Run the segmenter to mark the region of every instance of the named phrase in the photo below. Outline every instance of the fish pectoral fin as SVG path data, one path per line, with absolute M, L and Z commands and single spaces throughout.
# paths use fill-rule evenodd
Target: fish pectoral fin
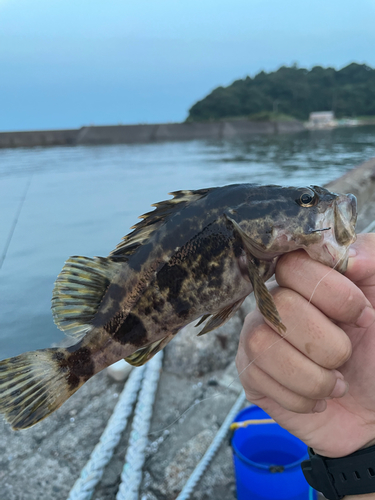
M 79 256 L 73 256 L 68 259 L 55 282 L 52 298 L 52 312 L 54 321 L 57 327 L 69 335 L 79 339 L 92 328 L 90 323 L 97 311 L 104 295 L 113 277 L 119 270 L 122 264 L 114 261 L 110 258 L 95 257 L 91 258 Z
M 242 241 L 245 248 L 246 252 L 251 254 L 253 256 L 262 260 L 265 260 L 264 250 L 249 236 L 242 229 L 237 222 L 226 214 L 224 214 L 226 218 L 231 224 L 235 233 L 239 236 Z
M 165 347 L 166 344 L 171 340 L 172 336 L 169 335 L 165 337 L 148 345 L 148 346 L 139 349 L 129 356 L 125 358 L 124 357 L 125 361 L 134 366 L 141 366 L 151 359 L 152 357 Z
M 248 271 L 250 280 L 253 286 L 253 289 L 257 305 L 261 313 L 268 321 L 274 325 L 281 335 L 285 334 L 286 328 L 282 322 L 278 312 L 273 298 L 260 275 L 258 268 L 252 257 L 248 255 Z
M 215 315 L 209 320 L 205 326 L 197 336 L 201 336 L 225 324 L 230 318 L 234 316 L 234 315 L 241 306 L 244 300 L 244 297 L 238 301 L 222 309 Z M 209 315 L 205 315 L 201 320 L 196 326 L 203 322 Z

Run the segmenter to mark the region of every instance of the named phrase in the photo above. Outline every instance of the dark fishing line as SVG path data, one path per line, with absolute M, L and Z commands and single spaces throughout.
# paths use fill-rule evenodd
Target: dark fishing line
M 32 174 L 29 178 L 27 183 L 25 189 L 18 206 L 8 237 L 2 254 L 0 260 L 0 271 L 1 269 L 3 264 L 5 260 L 7 253 L 9 247 L 17 224 L 19 219 L 20 214 L 24 203 L 31 183 L 32 178 Z

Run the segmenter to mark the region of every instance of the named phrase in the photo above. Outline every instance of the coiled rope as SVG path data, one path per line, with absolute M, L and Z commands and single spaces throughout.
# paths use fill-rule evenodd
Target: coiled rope
M 104 431 L 98 443 L 91 454 L 90 458 L 82 470 L 79 478 L 75 483 L 69 494 L 68 500 L 89 500 L 92 496 L 94 489 L 101 479 L 105 467 L 111 459 L 115 448 L 118 444 L 122 433 L 126 426 L 138 393 L 146 367 L 144 366 L 133 369 L 128 379 Z
M 145 459 L 145 451 L 148 441 L 148 435 L 152 414 L 152 410 L 161 369 L 163 356 L 163 352 L 158 352 L 147 364 L 142 386 L 136 408 L 129 440 L 129 444 L 121 477 L 121 483 L 115 500 L 138 500 L 140 487 L 142 478 L 142 470 Z

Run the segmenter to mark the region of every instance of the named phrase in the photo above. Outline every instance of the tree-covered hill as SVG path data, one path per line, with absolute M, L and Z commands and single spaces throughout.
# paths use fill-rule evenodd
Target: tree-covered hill
M 274 72 L 266 73 L 262 71 L 253 78 L 248 77 L 235 81 L 229 87 L 218 87 L 203 99 L 191 107 L 187 121 L 216 120 L 227 118 L 243 117 L 264 112 L 276 112 L 289 115 L 301 120 L 307 120 L 310 112 L 319 111 L 333 110 L 338 118 L 343 117 L 364 116 L 375 115 L 375 70 L 364 64 L 353 63 L 337 71 L 333 68 L 313 67 L 310 71 L 296 66 L 288 67 L 283 66 Z

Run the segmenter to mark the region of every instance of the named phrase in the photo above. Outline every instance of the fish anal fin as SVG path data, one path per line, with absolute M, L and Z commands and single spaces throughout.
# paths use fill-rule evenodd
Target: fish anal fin
M 166 344 L 171 340 L 172 336 L 167 336 L 144 347 L 139 349 L 129 356 L 125 358 L 125 361 L 134 366 L 141 366 L 151 359 L 152 357 L 165 347 Z
M 244 297 L 234 303 L 222 309 L 209 320 L 205 326 L 197 336 L 201 336 L 225 324 L 237 311 L 241 306 L 244 300 Z M 200 324 L 203 321 L 201 320 Z M 208 316 L 210 315 L 205 315 Z
M 79 339 L 92 328 L 91 321 L 97 312 L 103 297 L 113 277 L 119 270 L 121 266 L 121 262 L 114 262 L 110 258 L 73 256 L 68 259 L 55 282 L 52 298 L 52 312 L 54 321 L 57 327 L 70 336 Z
M 257 305 L 261 313 L 278 331 L 282 335 L 284 335 L 286 331 L 286 327 L 282 322 L 271 294 L 267 288 L 252 257 L 248 255 L 248 267 L 249 277 L 252 284 Z

